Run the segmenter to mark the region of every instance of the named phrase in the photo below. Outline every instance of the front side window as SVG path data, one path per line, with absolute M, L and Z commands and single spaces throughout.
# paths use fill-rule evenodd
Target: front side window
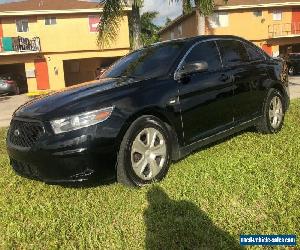
M 276 21 L 281 21 L 282 19 L 282 11 L 276 10 L 274 11 L 273 12 L 273 20 Z
M 224 66 L 233 66 L 241 64 L 249 61 L 249 56 L 248 58 L 247 52 L 245 48 L 241 42 L 234 40 L 221 40 L 223 41 L 218 41 L 218 45 L 220 50 Z
M 221 64 L 219 53 L 217 49 L 216 45 L 214 41 L 210 41 L 208 42 L 204 42 L 199 44 L 195 46 L 186 58 L 185 61 L 186 64 L 196 62 L 203 61 L 207 62 L 209 71 L 213 71 L 218 70 L 222 67 Z
M 57 23 L 56 18 L 57 17 L 46 17 L 45 20 L 45 25 L 55 25 Z
M 175 43 L 160 44 L 156 45 L 136 51 L 122 58 L 118 61 L 103 74 L 100 78 L 116 78 L 121 77 L 144 78 L 152 78 L 167 75 L 175 60 L 177 60 L 184 47 L 184 42 L 173 42 Z
M 28 32 L 29 30 L 28 19 L 20 19 L 22 20 L 17 20 L 16 23 L 17 28 L 17 32 Z

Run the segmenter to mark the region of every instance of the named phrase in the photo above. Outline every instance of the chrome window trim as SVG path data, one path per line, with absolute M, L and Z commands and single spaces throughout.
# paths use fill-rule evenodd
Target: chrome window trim
M 208 38 L 210 39 L 203 40 L 196 42 L 192 45 L 191 46 L 182 58 L 179 63 L 174 73 L 174 80 L 179 80 L 177 73 L 181 68 L 183 65 L 186 58 L 196 46 L 202 43 L 207 42 L 214 41 L 217 47 L 217 48 L 219 55 L 222 68 L 223 69 L 235 67 L 236 66 L 225 66 L 223 61 L 220 49 L 217 43 L 217 41 L 225 41 L 223 40 L 237 41 L 243 44 L 243 46 L 245 49 L 248 56 L 249 58 L 249 56 L 244 44 L 248 44 L 246 42 L 240 39 L 236 38 Z M 250 61 L 250 57 L 248 62 L 238 64 L 239 66 L 244 65 L 248 65 L 256 61 Z M 267 59 L 264 54 L 259 51 L 259 53 L 261 53 L 265 59 L 265 62 Z

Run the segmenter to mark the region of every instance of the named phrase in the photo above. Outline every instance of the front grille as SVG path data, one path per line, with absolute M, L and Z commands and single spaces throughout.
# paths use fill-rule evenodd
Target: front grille
M 23 176 L 31 178 L 38 179 L 40 178 L 40 175 L 38 169 L 36 167 L 29 164 L 24 163 L 11 159 L 11 163 L 14 170 L 19 174 Z
M 44 133 L 44 129 L 42 125 L 38 122 L 25 121 L 14 119 L 11 123 L 9 131 L 9 141 L 14 145 L 22 147 L 29 148 L 33 146 L 41 137 Z

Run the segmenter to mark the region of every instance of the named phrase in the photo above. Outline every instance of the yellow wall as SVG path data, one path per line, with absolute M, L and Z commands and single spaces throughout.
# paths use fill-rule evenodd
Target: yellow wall
M 57 20 L 57 25 L 45 25 L 45 16 L 38 16 L 24 17 L 29 19 L 29 32 L 24 32 L 18 33 L 16 29 L 16 17 L 11 17 L 1 18 L 2 22 L 4 37 L 12 37 L 21 36 L 29 38 L 36 37 L 36 36 L 40 37 L 42 49 L 44 53 L 51 52 L 80 51 L 85 50 L 98 50 L 97 41 L 97 32 L 90 32 L 89 25 L 89 16 L 94 15 L 99 15 L 99 13 L 91 14 L 70 14 L 50 15 L 52 16 L 56 16 Z M 127 15 L 124 15 L 122 20 L 120 23 L 120 31 L 114 44 L 112 44 L 111 48 L 129 48 L 129 32 Z
M 94 14 L 62 14 L 58 15 L 51 15 L 51 17 L 56 16 L 58 24 L 45 26 L 45 16 L 34 16 L 26 17 L 29 21 L 29 32 L 18 33 L 16 27 L 16 17 L 1 17 L 3 29 L 3 35 L 6 37 L 13 37 L 20 36 L 28 38 L 39 37 L 41 41 L 41 45 L 42 49 L 41 53 L 32 54 L 10 55 L 0 56 L 0 65 L 5 64 L 24 63 L 26 71 L 31 71 L 35 69 L 34 62 L 35 59 L 45 58 L 48 66 L 50 89 L 58 90 L 65 87 L 65 82 L 63 61 L 68 60 L 92 58 L 112 58 L 124 56 L 129 52 L 130 43 L 129 42 L 129 31 L 127 15 L 124 15 L 120 23 L 120 31 L 115 41 L 110 47 L 100 51 L 97 42 L 97 32 L 90 32 L 89 23 L 89 16 Z M 29 92 L 37 91 L 37 85 L 36 78 L 27 78 Z M 98 12 L 93 15 L 98 15 Z
M 98 52 L 87 52 L 73 53 L 53 54 L 49 54 L 45 55 L 45 57 L 47 61 L 49 74 L 50 88 L 55 90 L 60 89 L 65 87 L 65 81 L 64 72 L 63 61 L 66 60 L 82 59 L 89 58 L 99 58 L 104 57 L 102 58 L 113 57 L 119 57 L 123 56 L 129 52 L 128 48 L 123 50 L 110 50 Z
M 287 23 L 291 23 L 292 19 L 292 8 L 281 8 L 282 12 L 282 21 L 273 21 L 273 9 L 262 9 L 262 17 L 256 17 L 253 13 L 254 9 L 228 11 L 229 23 L 228 27 L 222 27 L 213 29 L 208 26 L 207 34 L 224 35 L 231 35 L 229 34 L 240 36 L 248 40 L 254 41 L 265 40 L 269 38 L 269 34 L 268 29 L 269 25 Z

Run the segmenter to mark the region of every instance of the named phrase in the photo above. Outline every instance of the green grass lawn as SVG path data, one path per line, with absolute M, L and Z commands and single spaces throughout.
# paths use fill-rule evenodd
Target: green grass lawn
M 117 184 L 87 188 L 67 188 L 59 186 L 53 186 L 19 177 L 11 170 L 5 148 L 6 129 L 0 130 L 0 249 L 51 249 L 55 248 L 68 249 L 184 249 L 234 249 L 239 247 L 238 243 L 240 234 L 295 234 L 300 238 L 300 100 L 292 102 L 284 128 L 278 135 L 262 135 L 252 131 L 246 132 L 200 151 L 173 165 L 167 177 L 162 183 L 140 189 L 133 189 Z

